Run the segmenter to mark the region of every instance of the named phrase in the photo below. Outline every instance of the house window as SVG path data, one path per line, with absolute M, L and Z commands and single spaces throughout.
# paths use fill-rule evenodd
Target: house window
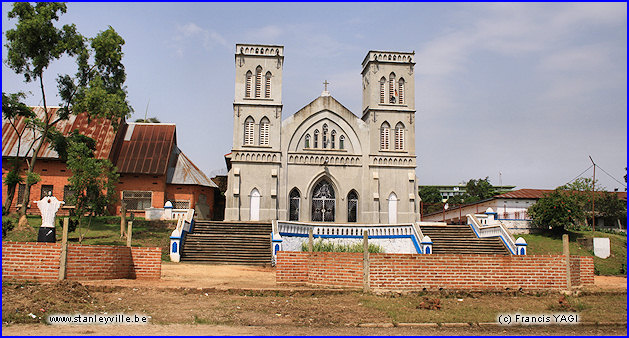
M 260 98 L 261 96 L 261 80 L 262 74 L 261 76 L 262 70 L 261 66 L 258 66 L 256 69 L 255 88 L 255 96 L 256 98 Z
M 252 79 L 253 75 L 251 71 L 248 71 L 246 74 L 246 84 L 245 93 L 245 97 L 250 98 L 251 96 Z
M 400 78 L 398 82 L 398 98 L 399 104 L 404 104 L 404 79 L 402 78 Z
M 16 205 L 21 205 L 24 197 L 25 189 L 25 184 L 19 184 L 18 187 L 18 191 Z
M 248 117 L 245 122 L 244 137 L 244 144 L 247 145 L 253 145 L 254 143 L 254 121 L 252 117 Z
M 289 199 L 289 220 L 292 221 L 299 221 L 300 198 L 300 194 L 296 187 L 290 192 Z
M 304 148 L 310 148 L 310 136 L 308 133 L 305 137 L 305 138 Z
M 395 132 L 395 150 L 403 150 L 404 148 L 404 126 L 401 122 L 396 125 Z
M 380 81 L 380 103 L 383 104 L 385 103 L 385 86 L 386 80 L 383 76 Z
M 380 133 L 381 131 L 380 140 L 380 149 L 383 150 L 388 150 L 389 148 L 390 138 L 389 134 L 390 126 L 387 122 L 384 122 L 381 126 L 381 128 Z
M 258 143 L 262 146 L 268 146 L 269 144 L 269 127 L 270 123 L 268 119 L 269 118 L 264 117 L 261 121 L 260 126 L 260 143 Z
M 265 98 L 270 98 L 271 96 L 271 73 L 269 72 L 267 72 L 265 76 Z
M 53 185 L 42 185 L 41 188 L 41 194 L 40 199 L 42 199 L 47 196 L 52 196 L 53 189 Z
M 152 206 L 152 191 L 123 191 L 123 195 L 122 200 L 125 205 L 127 210 L 132 211 L 142 211 Z
M 64 203 L 65 201 L 65 206 L 74 206 L 74 204 L 72 200 L 75 194 L 74 190 L 72 190 L 70 185 L 66 185 L 64 186 L 63 199 Z
M 173 209 L 189 209 L 190 207 L 190 200 L 175 200 L 173 204 Z

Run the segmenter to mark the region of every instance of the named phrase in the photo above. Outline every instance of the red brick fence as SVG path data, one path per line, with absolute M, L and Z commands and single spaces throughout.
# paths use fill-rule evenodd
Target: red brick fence
M 80 245 L 68 244 L 66 270 L 66 279 L 75 280 L 122 279 L 126 278 L 159 279 L 161 274 L 161 248 L 114 246 L 88 245 Z M 55 281 L 59 279 L 60 261 L 62 245 L 58 243 L 12 242 L 2 242 L 2 276 L 4 280 L 24 280 Z
M 276 267 L 276 282 L 281 283 L 293 283 L 322 286 L 362 288 L 365 279 L 371 289 L 390 290 L 436 290 L 440 288 L 454 290 L 517 290 L 521 288 L 525 290 L 559 290 L 567 288 L 568 278 L 568 270 L 565 255 L 530 255 L 524 256 L 502 255 L 432 255 L 410 254 L 370 254 L 366 268 L 363 269 L 363 253 L 291 252 L 283 251 L 278 253 Z M 570 268 L 569 275 L 573 286 L 594 284 L 594 267 L 592 257 L 570 256 Z

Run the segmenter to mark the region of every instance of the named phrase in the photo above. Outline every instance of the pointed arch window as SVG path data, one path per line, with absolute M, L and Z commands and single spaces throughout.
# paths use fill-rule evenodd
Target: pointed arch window
M 386 102 L 385 99 L 385 86 L 386 80 L 383 76 L 380 80 L 380 103 L 383 104 Z
M 308 133 L 305 137 L 304 144 L 304 148 L 310 148 L 310 136 Z
M 404 125 L 400 122 L 396 125 L 395 130 L 395 150 L 403 150 L 405 141 L 404 138 L 405 138 L 405 134 Z
M 395 74 L 393 73 L 391 73 L 389 77 L 389 93 L 388 91 L 389 97 L 389 103 L 394 104 L 396 103 L 396 96 L 395 79 Z
M 319 130 L 315 130 L 314 132 L 313 147 L 314 148 L 318 148 L 318 142 L 319 134 Z
M 251 96 L 252 85 L 252 81 L 253 75 L 251 71 L 248 71 L 246 74 L 246 80 L 245 97 L 250 98 Z
M 390 130 L 390 125 L 386 122 L 385 122 L 381 125 L 380 132 L 380 150 L 389 150 L 390 138 L 390 134 L 389 136 Z
M 292 221 L 299 221 L 300 205 L 300 193 L 298 189 L 297 188 L 293 188 L 290 193 L 289 196 L 289 220 Z
M 259 145 L 264 146 L 268 146 L 269 144 L 269 135 L 270 123 L 268 118 L 264 116 L 260 123 L 260 136 Z
M 328 128 L 327 124 L 324 124 L 322 130 L 322 148 L 327 148 L 328 140 Z
M 247 145 L 253 145 L 254 143 L 254 119 L 250 116 L 245 120 L 244 133 L 244 144 Z
M 405 100 L 404 96 L 405 92 L 405 82 L 403 78 L 400 78 L 398 82 L 398 100 L 399 104 L 404 104 L 404 100 Z
M 271 72 L 267 72 L 265 76 L 265 98 L 271 98 Z
M 334 129 L 331 133 L 331 147 L 329 148 L 334 149 L 335 147 L 336 132 Z
M 348 203 L 348 222 L 357 222 L 357 215 L 358 199 L 358 195 L 356 191 L 355 190 L 351 190 L 348 195 L 347 199 Z
M 256 98 L 260 98 L 261 96 L 261 86 L 262 68 L 263 67 L 259 66 L 256 68 L 256 72 L 255 77 L 256 75 L 255 82 L 255 96 Z
M 341 135 L 339 138 L 339 149 L 344 149 L 345 138 L 344 135 Z

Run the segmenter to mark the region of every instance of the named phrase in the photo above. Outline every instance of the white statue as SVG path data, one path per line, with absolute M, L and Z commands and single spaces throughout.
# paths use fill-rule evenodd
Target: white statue
M 59 201 L 56 197 L 52 196 L 47 196 L 38 201 L 34 201 L 37 205 L 41 213 L 42 221 L 41 227 L 54 228 L 55 226 L 55 217 L 56 213 L 59 209 L 66 202 L 62 201 Z

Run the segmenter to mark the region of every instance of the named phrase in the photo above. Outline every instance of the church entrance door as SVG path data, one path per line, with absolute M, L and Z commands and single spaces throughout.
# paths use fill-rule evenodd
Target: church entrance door
M 260 198 L 260 194 L 258 190 L 257 189 L 253 189 L 251 193 L 250 200 L 250 220 L 253 221 L 258 221 L 259 219 Z
M 319 222 L 334 222 L 335 218 L 335 193 L 333 188 L 329 181 L 323 179 L 314 187 L 312 198 L 312 221 Z

